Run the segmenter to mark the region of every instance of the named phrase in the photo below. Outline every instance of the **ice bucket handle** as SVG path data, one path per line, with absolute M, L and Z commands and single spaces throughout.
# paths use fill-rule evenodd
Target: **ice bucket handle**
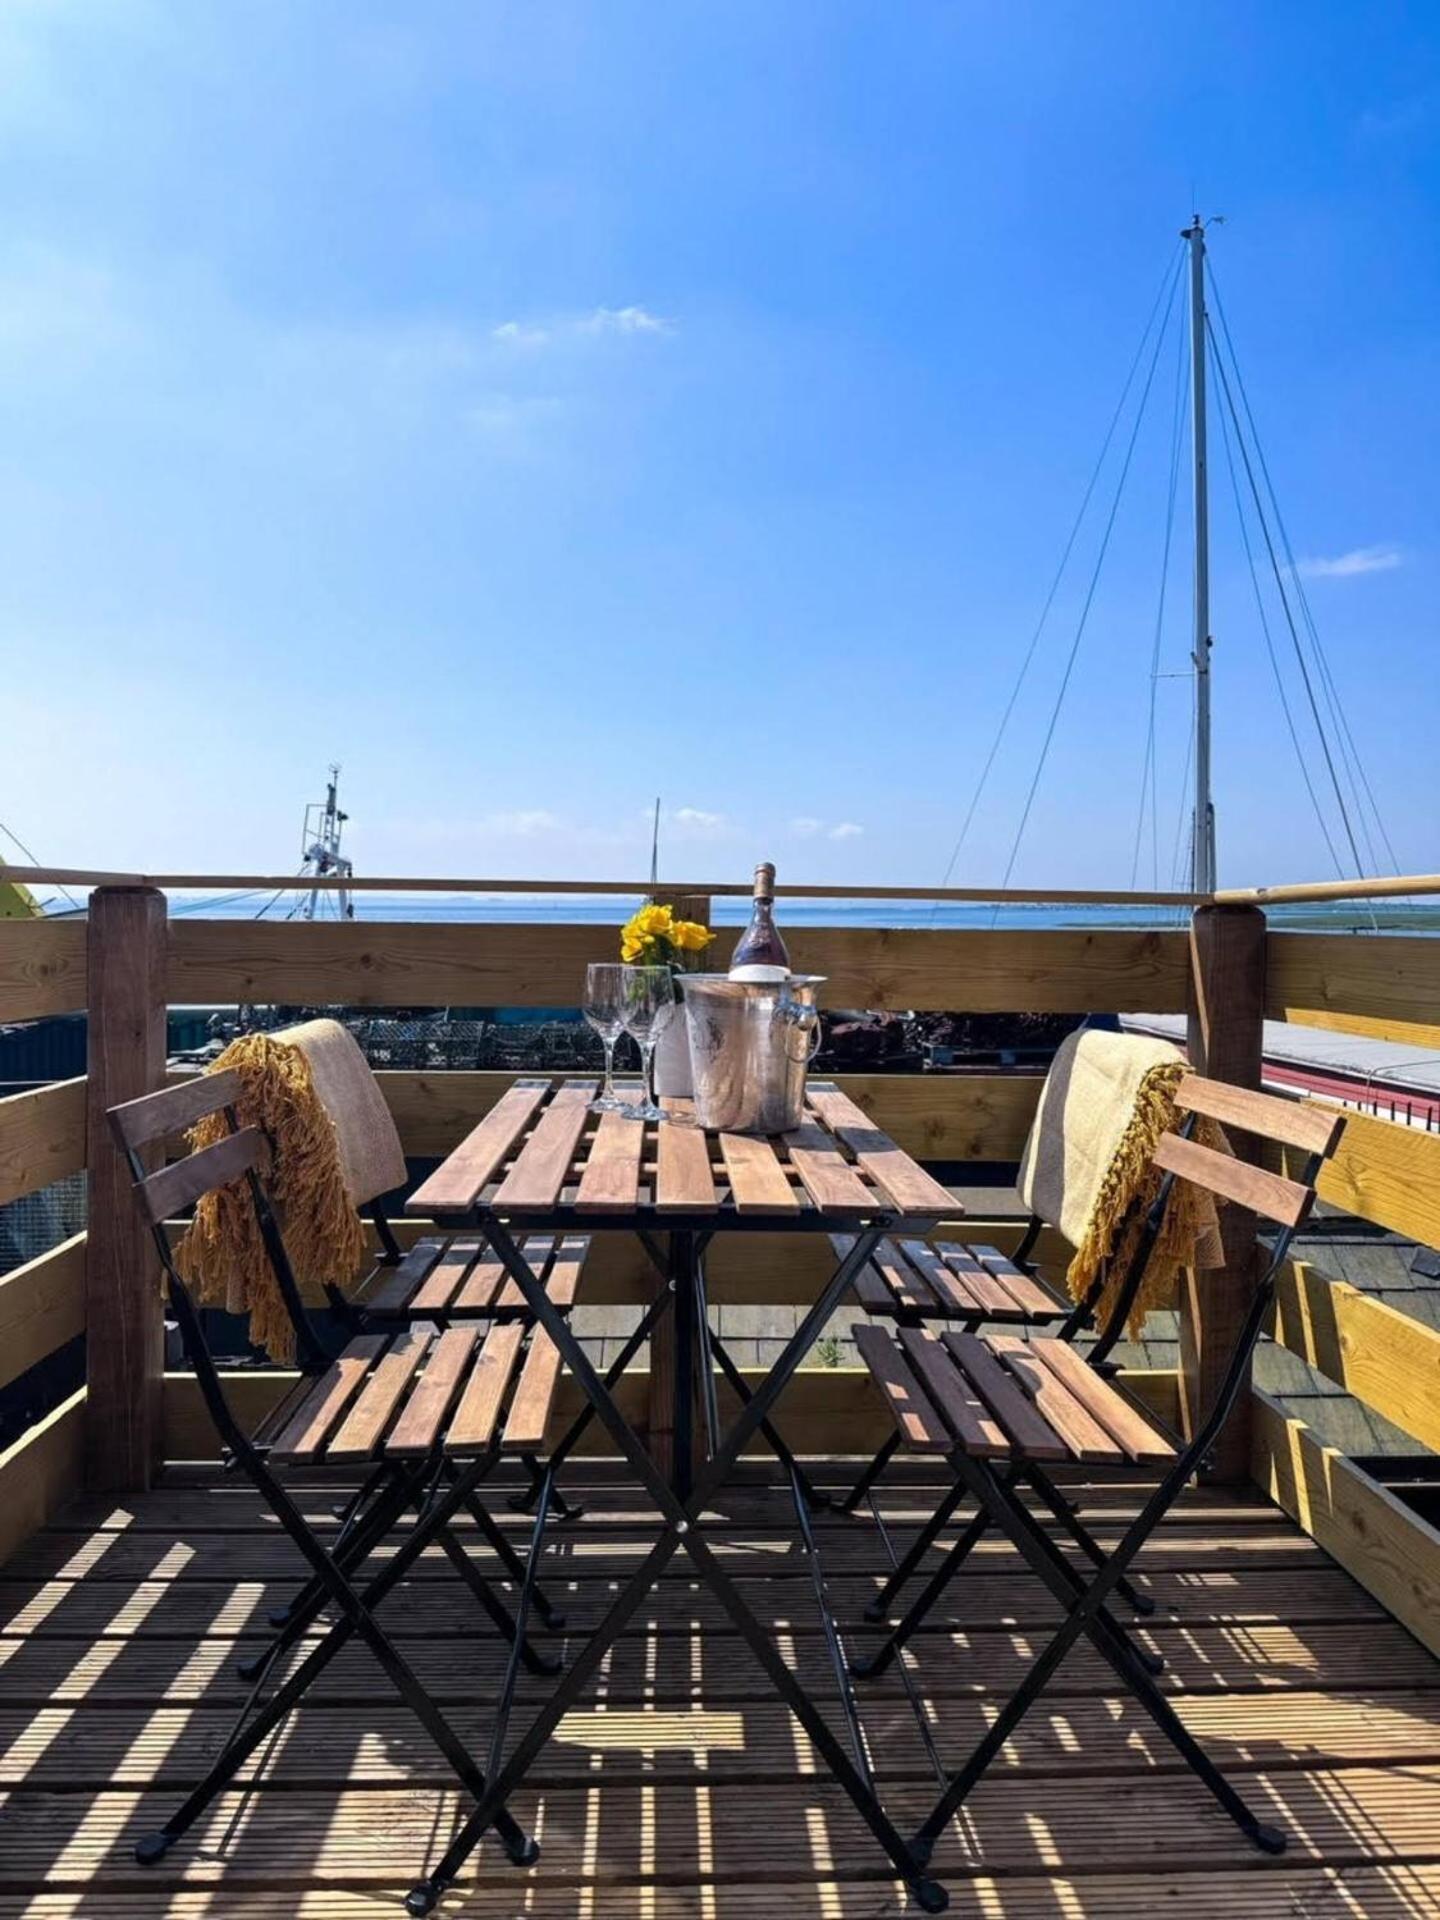
M 773 1019 L 799 1034 L 808 1034 L 809 1042 L 805 1057 L 806 1065 L 813 1059 L 819 1048 L 822 1036 L 820 1013 L 818 1006 L 793 999 L 787 990 L 782 992 L 774 1007 Z

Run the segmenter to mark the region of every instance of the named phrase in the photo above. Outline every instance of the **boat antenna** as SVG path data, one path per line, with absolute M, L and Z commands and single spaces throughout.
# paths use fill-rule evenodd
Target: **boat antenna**
M 661 798 L 657 796 L 654 805 L 652 836 L 652 849 L 649 881 L 651 894 L 653 896 L 658 885 L 658 857 L 661 804 Z
M 325 801 L 307 804 L 302 835 L 302 857 L 301 878 L 334 876 L 347 881 L 353 874 L 353 864 L 340 853 L 342 830 L 349 816 L 338 807 L 339 764 L 329 766 Z M 348 886 L 340 886 L 335 893 L 337 915 L 343 919 L 354 919 L 354 906 Z M 310 921 L 316 919 L 320 896 L 318 890 L 310 889 L 302 895 L 299 918 Z
M 1195 674 L 1194 773 L 1194 828 L 1192 836 L 1192 889 L 1196 894 L 1211 895 L 1216 887 L 1215 820 L 1211 781 L 1211 654 L 1213 640 L 1210 628 L 1206 365 L 1207 361 L 1207 323 L 1205 303 L 1205 237 L 1208 223 L 1196 213 L 1181 236 L 1189 246 L 1191 326 L 1194 583 L 1193 663 Z

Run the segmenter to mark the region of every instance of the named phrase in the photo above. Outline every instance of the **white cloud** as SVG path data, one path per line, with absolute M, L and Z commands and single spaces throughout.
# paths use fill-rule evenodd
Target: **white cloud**
M 801 816 L 790 821 L 789 828 L 792 835 L 802 838 L 811 838 L 822 830 L 824 823 L 820 819 L 810 816 Z
M 681 837 L 714 837 L 727 831 L 729 823 L 724 814 L 689 806 L 678 808 L 670 817 L 670 821 Z
M 649 312 L 644 306 L 631 305 L 617 309 L 599 307 L 589 316 L 578 324 L 579 330 L 591 333 L 647 334 L 662 334 L 672 330 L 673 322 Z
M 476 831 L 485 837 L 530 838 L 562 830 L 564 823 L 556 814 L 544 809 L 531 809 L 496 812 L 485 816 L 476 823 Z
M 831 827 L 829 837 L 833 840 L 853 840 L 865 831 L 864 827 L 858 826 L 854 820 L 842 820 L 838 826 Z
M 673 323 L 640 305 L 629 305 L 620 308 L 598 307 L 586 314 L 561 316 L 545 321 L 508 320 L 491 329 L 491 339 L 505 346 L 524 349 L 536 349 L 557 342 L 606 335 L 660 335 L 673 331 Z
M 1297 572 L 1304 578 L 1345 578 L 1397 569 L 1405 562 L 1401 549 L 1393 545 L 1378 544 L 1354 549 L 1332 557 L 1316 557 L 1301 559 L 1297 564 Z

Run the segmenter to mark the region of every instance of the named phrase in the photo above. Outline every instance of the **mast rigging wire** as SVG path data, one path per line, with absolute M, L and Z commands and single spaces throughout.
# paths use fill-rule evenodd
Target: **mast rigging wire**
M 1307 698 L 1357 874 L 1364 872 L 1364 866 L 1326 732 L 1320 714 L 1308 668 L 1258 486 L 1241 427 L 1223 358 L 1217 351 L 1213 357 L 1236 436 L 1236 440 L 1248 481 Z M 1215 335 L 1207 320 L 1207 334 L 1213 343 Z
M 1000 887 L 1009 885 L 1079 652 L 1108 549 L 1169 322 L 1181 274 L 1177 266 L 1169 300 L 1156 340 L 1100 545 L 1060 683 Z
M 1135 888 L 1139 870 L 1147 796 L 1149 801 L 1151 824 L 1152 886 L 1159 891 L 1159 837 L 1157 792 L 1156 717 L 1159 669 L 1183 430 L 1185 343 L 1184 329 L 1177 329 L 1176 377 L 1172 410 L 1171 450 L 1164 538 L 1158 600 L 1150 664 L 1146 750 L 1143 764 L 1130 881 L 1131 890 Z
M 1169 257 L 1115 407 L 1036 624 L 973 791 L 962 825 L 941 879 L 941 887 L 948 886 L 968 836 L 999 751 L 1021 693 L 1107 457 L 1157 317 L 1168 292 L 1167 317 L 1180 277 L 1183 242 L 1178 242 Z
M 1300 573 L 1259 433 L 1214 272 L 1207 258 L 1207 276 L 1221 330 L 1274 517 L 1281 544 L 1302 616 L 1319 668 L 1326 701 L 1336 725 L 1364 830 L 1364 810 L 1359 791 L 1362 787 L 1393 871 L 1399 873 L 1401 868 L 1346 714 Z
M 1226 413 L 1223 408 L 1219 414 L 1222 439 L 1240 533 L 1263 637 L 1289 737 L 1313 811 L 1337 875 L 1343 876 L 1343 868 L 1310 774 L 1286 689 L 1260 585 L 1231 442 L 1230 428 Z

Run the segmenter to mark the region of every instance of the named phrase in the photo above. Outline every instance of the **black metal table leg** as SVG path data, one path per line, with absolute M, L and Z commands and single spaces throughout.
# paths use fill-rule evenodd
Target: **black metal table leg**
M 923 1872 L 863 1776 L 784 1661 L 704 1538 L 697 1517 L 775 1404 L 862 1265 L 894 1222 L 883 1215 L 860 1232 L 758 1391 L 743 1408 L 716 1453 L 694 1480 L 689 1501 L 681 1503 L 616 1405 L 577 1340 L 520 1255 L 506 1224 L 493 1218 L 480 1221 L 487 1238 L 635 1473 L 660 1508 L 665 1527 L 549 1700 L 539 1712 L 435 1868 L 412 1891 L 407 1905 L 413 1914 L 429 1912 L 533 1763 L 534 1759 L 677 1550 L 683 1546 L 841 1786 L 926 1911 L 941 1911 L 948 1901 L 944 1891 Z

